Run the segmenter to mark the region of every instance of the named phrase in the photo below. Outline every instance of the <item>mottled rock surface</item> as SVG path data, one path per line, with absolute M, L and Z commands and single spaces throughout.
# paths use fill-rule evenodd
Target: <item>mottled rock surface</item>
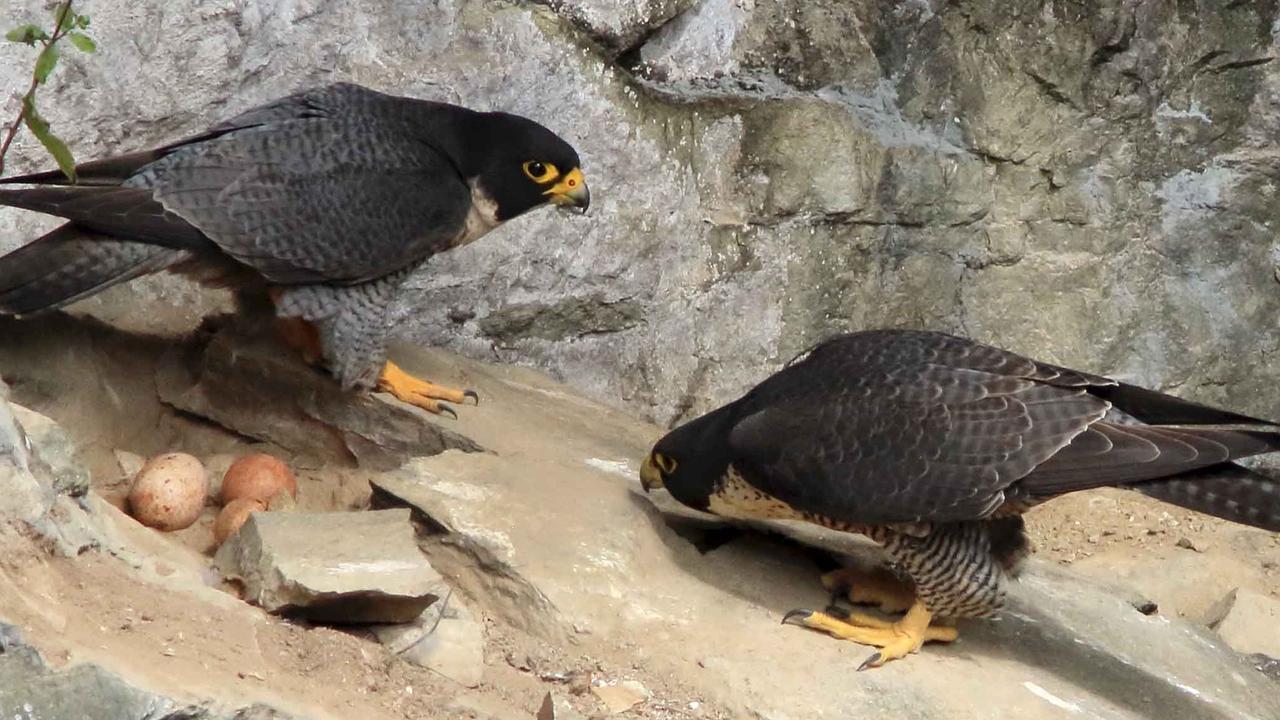
M 1275 273 L 1280 82 L 1273 3 L 1204 4 L 1105 0 L 1087 3 L 794 0 L 548 0 L 545 4 L 455 0 L 426 5 L 370 0 L 341 3 L 270 1 L 86 3 L 101 50 L 95 57 L 68 56 L 42 97 L 44 112 L 82 158 L 173 140 L 247 107 L 304 86 L 343 78 L 390 91 L 524 113 L 558 130 L 580 149 L 595 201 L 590 216 L 572 219 L 549 211 L 522 218 L 470 247 L 435 259 L 411 281 L 396 318 L 406 339 L 542 368 L 606 403 L 625 403 L 664 423 L 723 401 L 831 331 L 890 325 L 953 331 L 1262 415 L 1274 414 L 1280 303 Z M 81 306 L 114 321 L 172 331 L 227 298 L 163 278 L 136 283 Z M 24 213 L 0 212 L 0 249 L 9 249 L 49 225 Z M 0 47 L 0 88 L 24 86 L 27 48 Z M 0 11 L 6 25 L 45 12 L 39 0 L 18 0 Z M 12 171 L 46 163 L 29 136 L 20 135 Z

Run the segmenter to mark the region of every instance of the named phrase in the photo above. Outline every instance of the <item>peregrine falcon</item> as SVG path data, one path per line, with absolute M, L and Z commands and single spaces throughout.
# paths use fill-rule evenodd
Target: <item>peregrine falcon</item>
M 1103 377 L 1047 364 L 952 335 L 918 331 L 877 330 L 838 336 L 825 341 L 736 400 L 679 427 L 660 439 L 642 464 L 640 475 L 645 490 L 664 487 L 679 501 L 696 509 L 735 518 L 800 520 L 869 537 L 884 547 L 893 572 L 861 582 L 845 569 L 824 576 L 824 584 L 858 603 L 878 604 L 887 612 L 906 611 L 896 623 L 858 613 L 792 611 L 783 620 L 880 648 L 861 667 L 872 667 L 917 651 L 926 640 L 954 641 L 957 629 L 933 620 L 992 616 L 1002 607 L 1006 587 L 1028 550 L 1021 514 L 1039 503 L 1073 491 L 1106 486 L 1126 487 L 1180 506 L 1271 531 L 1280 531 L 1280 483 L 1232 461 L 1280 449 L 1280 425 L 1197 404 Z
M 160 270 L 180 272 L 206 283 L 261 292 L 271 298 L 287 339 L 314 362 L 323 362 L 344 388 L 381 389 L 432 412 L 453 411 L 439 400 L 458 403 L 473 395 L 417 379 L 387 360 L 388 308 L 407 276 L 430 256 L 474 241 L 507 220 L 546 204 L 584 212 L 590 197 L 576 150 L 548 129 L 524 117 L 384 94 L 351 84 L 340 83 L 291 95 L 248 111 L 205 132 L 170 145 L 81 164 L 74 184 L 58 170 L 2 179 L 0 184 L 24 183 L 40 187 L 0 190 L 0 204 L 55 215 L 69 222 L 0 259 L 0 314 L 23 315 L 58 308 L 117 284 Z

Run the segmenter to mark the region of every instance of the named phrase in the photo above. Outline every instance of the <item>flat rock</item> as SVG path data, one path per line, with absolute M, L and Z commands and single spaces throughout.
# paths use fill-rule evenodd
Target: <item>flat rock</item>
M 618 714 L 626 711 L 648 699 L 651 695 L 643 685 L 635 681 L 623 681 L 612 685 L 595 685 L 591 686 L 591 692 L 611 714 Z
M 1264 587 L 1263 571 L 1225 552 L 1198 553 L 1175 547 L 1149 550 L 1140 556 L 1123 548 L 1114 548 L 1074 562 L 1071 567 L 1079 573 L 1101 583 L 1126 587 L 1136 596 L 1140 596 L 1156 603 L 1161 613 L 1202 623 L 1214 604 L 1236 587 Z
M 444 593 L 445 584 L 418 549 L 407 510 L 393 510 L 356 513 L 253 513 L 243 527 L 219 549 L 214 561 L 225 577 L 243 582 L 246 597 L 270 612 L 300 616 L 315 621 L 342 623 L 392 623 L 412 621 Z
M 484 670 L 484 626 L 470 614 L 455 595 L 451 593 L 427 608 L 419 617 L 407 623 L 374 626 L 372 630 L 381 643 L 394 653 L 415 664 L 432 670 L 468 687 L 479 686 Z
M 1216 609 L 1215 615 L 1221 615 L 1209 623 L 1229 646 L 1244 654 L 1260 654 L 1280 659 L 1280 602 L 1273 598 L 1251 590 L 1239 588 L 1228 594 Z
M 346 463 L 354 458 L 359 465 L 377 470 L 397 467 L 410 457 L 430 455 L 449 449 L 480 451 L 478 444 L 443 426 L 420 409 L 377 395 L 341 391 L 332 378 L 306 365 L 272 336 L 253 330 L 247 321 L 239 321 L 214 331 L 212 336 L 169 354 L 157 373 L 157 389 L 161 400 L 174 408 L 203 417 L 243 435 L 270 442 L 294 452 Z
M 537 714 L 534 720 L 583 720 L 584 716 L 580 713 L 563 697 L 555 693 L 548 692 L 545 696 Z
M 483 626 L 476 620 L 442 618 L 432 632 L 403 652 L 402 657 L 420 666 L 425 667 L 469 687 L 477 687 L 482 679 L 484 667 L 484 643 Z

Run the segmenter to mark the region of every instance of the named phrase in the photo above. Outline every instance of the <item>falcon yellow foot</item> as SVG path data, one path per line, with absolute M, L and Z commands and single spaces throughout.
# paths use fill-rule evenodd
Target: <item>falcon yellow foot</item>
M 915 593 L 910 586 L 885 569 L 865 570 L 853 567 L 848 567 L 825 573 L 820 580 L 824 587 L 833 594 L 833 603 L 839 597 L 845 597 L 854 604 L 878 606 L 884 612 L 892 613 L 905 612 L 915 603 Z
M 414 405 L 434 414 L 448 413 L 456 419 L 456 413 L 450 406 L 438 401 L 442 400 L 460 404 L 470 397 L 478 406 L 478 395 L 472 390 L 459 390 L 439 385 L 414 377 L 392 362 L 387 361 L 380 375 L 377 384 L 377 390 L 388 392 L 401 401 Z
M 854 613 L 842 619 L 829 614 L 804 610 L 793 610 L 784 616 L 783 623 L 794 624 L 828 633 L 834 637 L 881 648 L 859 666 L 858 670 L 879 666 L 886 662 L 917 652 L 924 643 L 930 641 L 952 642 L 959 636 L 955 627 L 931 625 L 932 614 L 917 600 L 902 619 L 894 622 Z

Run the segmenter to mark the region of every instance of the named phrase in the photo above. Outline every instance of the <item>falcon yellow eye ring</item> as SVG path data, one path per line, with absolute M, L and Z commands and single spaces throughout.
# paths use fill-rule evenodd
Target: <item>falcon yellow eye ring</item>
M 658 468 L 665 475 L 669 475 L 675 472 L 678 463 L 673 459 L 660 453 L 653 453 L 654 461 Z
M 530 179 L 539 184 L 545 184 L 553 181 L 560 176 L 559 171 L 554 164 L 537 161 L 528 161 L 523 164 L 522 168 L 525 175 Z

